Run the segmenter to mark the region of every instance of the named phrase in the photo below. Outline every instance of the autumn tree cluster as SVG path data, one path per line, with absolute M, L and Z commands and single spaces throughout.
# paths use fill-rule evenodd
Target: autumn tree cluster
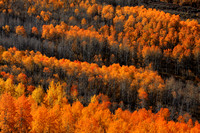
M 147 9 L 142 6 L 138 6 L 134 7 L 130 6 L 116 6 L 104 4 L 98 1 L 69 1 L 42 1 L 30 1 L 29 2 L 21 1 L 18 3 L 11 1 L 7 3 L 9 8 L 13 12 L 1 12 L 2 17 L 5 18 L 1 23 L 2 39 L 1 44 L 7 48 L 14 46 L 22 50 L 30 49 L 31 50 L 40 51 L 48 56 L 56 56 L 56 58 L 66 58 L 72 60 L 86 61 L 90 63 L 96 63 L 100 66 L 104 65 L 108 66 L 114 63 L 118 63 L 121 65 L 132 65 L 145 68 L 151 64 L 153 70 L 157 70 L 159 74 L 170 77 L 170 75 L 180 76 L 182 80 L 187 80 L 191 79 L 197 83 L 195 79 L 199 79 L 200 72 L 199 57 L 199 25 L 197 21 L 193 20 L 182 21 L 178 15 L 174 15 L 153 9 Z M 20 13 L 13 9 L 21 2 L 25 8 L 20 8 Z
M 13 119 L 2 123 L 0 128 L 6 132 L 19 130 L 22 132 L 53 132 L 53 127 L 61 132 L 87 132 L 87 130 L 99 132 L 115 132 L 119 129 L 125 132 L 131 130 L 142 132 L 149 132 L 160 131 L 173 132 L 177 131 L 184 132 L 188 131 L 195 132 L 199 127 L 198 121 L 194 124 L 195 120 L 200 120 L 200 114 L 199 110 L 200 100 L 199 94 L 200 84 L 200 26 L 196 20 L 181 20 L 180 16 L 167 13 L 142 6 L 134 6 L 148 1 L 124 0 L 11 0 L 0 0 L 0 88 L 1 100 L 10 100 L 10 110 L 12 110 L 10 115 Z M 96 102 L 91 102 L 91 97 L 94 96 L 92 100 L 96 101 L 94 97 L 101 93 L 104 97 L 110 97 L 110 103 Z M 27 121 L 17 121 L 23 111 L 27 114 Z M 120 116 L 125 108 L 133 112 L 125 111 L 124 116 Z M 19 111 L 23 106 L 28 106 L 27 110 Z M 187 1 L 180 1 L 176 4 L 182 4 Z M 185 117 L 191 115 L 191 120 Z M 158 127 L 157 122 L 163 123 Z M 163 110 L 165 115 L 161 115 Z M 39 120 L 44 117 L 44 121 Z M 43 116 L 45 113 L 48 117 Z M 135 119 L 140 116 L 141 114 L 141 118 Z
M 187 112 L 195 118 L 199 120 L 199 103 L 200 103 L 198 91 L 199 87 L 191 82 L 184 83 L 173 78 L 166 79 L 165 82 L 157 72 L 153 71 L 151 67 L 144 69 L 138 69 L 133 66 L 121 66 L 118 64 L 114 64 L 107 67 L 105 66 L 99 67 L 97 64 L 77 61 L 71 61 L 67 59 L 61 59 L 59 60 L 54 57 L 47 57 L 39 52 L 27 51 L 18 51 L 15 47 L 11 48 L 7 51 L 1 46 L 0 58 L 1 56 L 0 76 L 1 94 L 10 93 L 12 96 L 19 97 L 24 94 L 27 96 L 36 95 L 38 104 L 42 102 L 43 93 L 48 93 L 49 86 L 54 86 L 51 94 L 52 100 L 55 98 L 59 101 L 65 96 L 71 104 L 74 100 L 78 100 L 85 105 L 88 105 L 92 96 L 102 93 L 110 97 L 110 102 L 115 105 L 110 109 L 114 111 L 117 107 L 121 107 L 124 109 L 134 110 L 140 108 L 151 108 L 153 112 L 156 112 L 162 108 L 168 107 L 171 112 L 170 119 L 176 119 L 180 115 L 184 114 Z M 52 96 L 55 94 L 61 96 Z
M 89 105 L 85 107 L 78 101 L 75 101 L 72 105 L 68 103 L 67 99 L 61 99 L 60 103 L 55 103 L 49 106 L 48 102 L 57 101 L 48 95 L 52 96 L 53 91 L 51 86 L 46 94 L 43 98 L 42 103 L 38 104 L 36 97 L 33 95 L 26 98 L 24 94 L 17 98 L 13 97 L 10 93 L 5 93 L 1 95 L 0 100 L 0 126 L 1 132 L 48 132 L 46 133 L 55 132 L 68 132 L 72 133 L 77 132 L 84 132 L 82 133 L 92 132 L 96 133 L 103 132 L 115 133 L 122 132 L 163 132 L 190 132 L 194 133 L 199 132 L 200 128 L 199 121 L 193 122 L 187 114 L 183 116 L 179 116 L 178 121 L 176 122 L 168 120 L 170 114 L 169 110 L 165 108 L 161 108 L 159 112 L 153 114 L 151 110 L 141 109 L 132 113 L 127 110 L 124 111 L 120 108 L 117 109 L 113 115 L 108 108 L 112 105 L 103 95 L 93 96 Z M 2 104 L 6 102 L 9 104 Z
M 58 60 L 54 57 L 49 58 L 39 52 L 27 51 L 18 51 L 15 47 L 11 48 L 7 51 L 1 46 L 0 55 L 1 59 L 0 74 L 0 128 L 2 132 L 123 132 L 127 132 L 131 131 L 138 132 L 195 132 L 199 132 L 200 128 L 200 124 L 190 114 L 183 110 L 178 113 L 173 113 L 173 109 L 162 108 L 161 102 L 166 102 L 166 108 L 169 103 L 164 100 L 162 96 L 170 92 L 171 87 L 177 83 L 169 80 L 165 85 L 161 77 L 151 70 L 137 69 L 133 66 L 128 67 L 115 64 L 108 67 L 104 66 L 101 68 L 96 64 L 91 64 L 84 62 L 75 61 L 73 62 L 66 59 Z M 135 111 L 131 112 L 125 109 L 125 105 L 123 101 L 131 103 L 128 104 L 138 104 Z M 167 95 L 173 95 L 173 103 L 180 95 L 174 91 L 180 91 L 179 88 Z M 110 98 L 102 93 L 109 94 Z M 138 103 L 134 103 L 133 99 L 137 100 Z M 118 104 L 117 99 L 122 99 Z M 38 78 L 36 74 L 42 74 Z M 195 86 L 189 85 L 189 89 Z M 86 92 L 83 96 L 80 94 Z M 116 100 L 112 97 L 118 97 Z M 151 105 L 150 109 L 144 109 L 149 107 Z M 124 98 L 130 99 L 128 101 Z

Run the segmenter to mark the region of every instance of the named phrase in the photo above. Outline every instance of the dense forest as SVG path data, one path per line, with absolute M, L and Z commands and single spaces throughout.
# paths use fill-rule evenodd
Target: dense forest
M 190 114 L 198 114 L 198 94 L 195 92 L 183 92 L 180 87 L 175 88 L 175 84 L 183 85 L 180 81 L 176 83 L 175 79 L 169 79 L 166 84 L 158 74 L 151 70 L 138 69 L 133 66 L 121 66 L 118 64 L 114 64 L 108 67 L 104 66 L 100 68 L 97 64 L 75 61 L 73 62 L 66 59 L 62 59 L 58 60 L 54 57 L 48 57 L 43 55 L 39 52 L 18 51 L 15 47 L 11 48 L 7 51 L 1 46 L 1 65 L 0 92 L 1 96 L 0 101 L 0 127 L 2 132 L 80 132 L 131 132 L 129 131 L 138 132 L 199 132 L 200 126 L 198 120 L 194 121 Z M 188 83 L 186 89 L 193 91 L 199 91 L 192 84 Z M 135 111 L 131 112 L 123 109 L 130 109 L 135 106 Z M 171 120 L 176 118 L 176 122 Z M 168 109 L 161 107 L 168 107 Z M 184 98 L 182 101 L 181 96 Z
M 178 15 L 171 14 L 157 9 L 148 8 L 148 1 L 131 0 L 29 0 L 0 0 L 0 132 L 32 132 L 36 133 L 45 132 L 86 132 L 114 132 L 187 132 L 196 133 L 200 132 L 200 26 L 197 20 L 184 20 Z M 186 3 L 194 8 L 198 8 L 198 1 L 164 1 L 182 6 Z M 190 3 L 196 3 L 197 7 Z

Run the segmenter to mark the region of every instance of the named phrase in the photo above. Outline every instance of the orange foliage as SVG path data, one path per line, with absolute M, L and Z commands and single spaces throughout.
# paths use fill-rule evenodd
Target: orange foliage
M 8 25 L 4 25 L 6 26 L 2 26 L 2 29 L 8 34 L 10 31 L 10 26 Z
M 112 5 L 107 5 L 103 7 L 102 12 L 102 18 L 108 19 L 109 20 L 113 18 L 114 16 L 114 9 Z
M 27 12 L 31 17 L 32 14 L 36 14 L 36 12 L 37 12 L 35 7 L 29 7 Z
M 47 12 L 43 11 L 41 11 L 40 15 L 43 19 L 45 21 L 49 21 L 50 18 L 52 14 L 48 11 Z
M 16 29 L 16 34 L 23 36 L 26 36 L 26 32 L 23 26 L 17 26 Z
M 22 82 L 23 84 L 27 83 L 27 76 L 25 74 L 21 73 L 20 73 L 17 78 L 18 82 Z
M 35 87 L 31 85 L 29 86 L 27 86 L 27 90 L 31 93 L 34 91 Z
M 121 58 L 122 53 L 127 51 L 132 54 L 132 49 L 136 49 L 137 62 L 143 64 L 142 59 L 147 61 L 153 57 L 155 62 L 157 58 L 164 56 L 166 58 L 173 61 L 174 58 L 178 64 L 194 56 L 196 61 L 200 59 L 199 45 L 200 36 L 199 35 L 200 27 L 197 21 L 182 21 L 179 16 L 152 9 L 147 9 L 143 7 L 131 7 L 125 6 L 116 8 L 111 5 L 99 5 L 94 1 L 88 0 L 84 1 L 42 0 L 34 0 L 29 2 L 30 7 L 27 7 L 29 16 L 36 14 L 39 22 L 40 16 L 46 23 L 42 28 L 42 38 L 56 42 L 62 39 L 72 44 L 74 54 L 78 52 L 77 44 L 84 48 L 88 48 L 94 42 L 101 46 L 107 41 L 112 52 L 111 58 L 115 63 L 115 58 Z M 1 130 L 8 132 L 14 132 L 14 128 L 11 124 L 17 123 L 15 126 L 22 132 L 29 132 L 32 127 L 32 132 L 130 132 L 199 132 L 200 128 L 199 123 L 193 124 L 190 118 L 186 125 L 185 118 L 181 116 L 178 119 L 179 123 L 168 121 L 169 113 L 169 109 L 161 109 L 158 113 L 154 114 L 149 110 L 142 109 L 132 113 L 128 111 L 123 111 L 119 108 L 114 115 L 108 109 L 110 103 L 107 96 L 102 94 L 93 97 L 90 104 L 86 107 L 77 101 L 71 105 L 67 104 L 61 105 L 64 103 L 65 93 L 61 84 L 51 83 L 49 88 L 45 97 L 41 87 L 36 88 L 28 83 L 27 89 L 31 94 L 33 90 L 32 98 L 39 104 L 46 104 L 32 110 L 33 119 L 31 121 L 30 110 L 30 105 L 24 95 L 18 99 L 13 108 L 16 106 L 16 110 L 11 110 L 16 113 L 16 120 L 20 118 L 25 119 L 25 123 L 21 122 L 23 126 L 18 122 L 9 120 L 9 124 L 0 122 Z M 8 65 L 16 63 L 21 65 L 32 74 L 36 70 L 43 68 L 44 75 L 54 71 L 76 78 L 81 75 L 86 76 L 91 85 L 100 79 L 103 85 L 108 86 L 115 80 L 116 89 L 118 93 L 121 84 L 125 83 L 128 89 L 137 91 L 140 100 L 148 100 L 149 94 L 163 91 L 164 86 L 164 82 L 157 72 L 143 69 L 138 69 L 133 66 L 120 66 L 120 64 L 115 64 L 99 67 L 95 64 L 90 64 L 86 62 L 71 61 L 66 59 L 58 60 L 52 57 L 50 58 L 38 52 L 21 52 L 13 48 L 8 51 L 5 51 L 1 54 L 3 63 L 8 63 Z M 81 23 L 84 29 L 82 29 L 77 26 L 69 26 L 63 22 L 58 25 L 49 24 L 52 16 L 51 12 L 63 8 L 65 12 L 71 9 L 76 16 L 68 16 L 70 25 L 78 24 L 79 15 L 83 15 Z M 12 74 L 2 72 L 0 73 L 6 82 L 1 81 L 2 88 L 1 92 L 10 92 L 13 96 L 16 92 L 16 88 L 14 84 L 14 79 L 27 85 L 28 80 L 27 76 L 21 72 L 15 79 Z M 88 18 L 95 20 L 95 23 L 102 22 L 100 19 L 106 20 L 104 25 L 98 29 L 94 25 L 87 29 L 86 24 L 91 25 Z M 77 100 L 79 95 L 77 86 L 72 85 L 70 95 Z M 23 26 L 16 26 L 16 34 L 26 37 L 26 32 Z M 6 13 L 10 5 L 8 1 L 0 1 L 1 10 Z M 5 97 L 12 103 L 14 100 L 9 96 L 2 95 L 1 101 L 6 102 Z M 1 121 L 6 116 L 1 112 L 5 111 L 4 105 L 0 105 Z M 95 61 L 102 62 L 103 55 L 99 54 L 94 57 Z M 10 33 L 10 27 L 8 25 L 1 27 L 5 32 Z M 32 34 L 39 35 L 37 27 L 32 27 Z M 62 76 L 59 74 L 52 74 L 58 81 Z M 18 84 L 18 89 L 24 89 L 22 84 Z M 173 91 L 174 98 L 178 95 Z M 24 114 L 30 114 L 25 118 Z M 87 13 L 86 18 L 83 12 Z M 10 113 L 11 108 L 8 104 Z M 41 79 L 42 83 L 45 80 Z M 50 82 L 51 76 L 48 80 Z
M 32 27 L 32 32 L 33 34 L 38 35 L 38 33 L 39 33 L 37 28 L 36 27 Z
M 16 126 L 14 127 L 16 127 L 18 131 L 23 132 L 28 132 L 31 128 L 32 117 L 31 112 L 31 105 L 28 99 L 23 95 L 17 99 L 16 102 L 16 114 L 15 118 L 16 122 Z
M 178 119 L 179 122 L 169 121 L 168 120 L 170 114 L 168 109 L 162 107 L 158 113 L 152 113 L 152 110 L 141 109 L 132 113 L 127 110 L 124 111 L 120 108 L 115 111 L 115 114 L 112 114 L 109 109 L 109 101 L 107 101 L 108 97 L 101 94 L 95 97 L 98 99 L 102 99 L 102 104 L 97 101 L 91 102 L 88 106 L 84 107 L 78 100 L 71 105 L 64 101 L 61 106 L 56 104 L 51 107 L 46 108 L 43 104 L 38 106 L 34 105 L 34 100 L 31 100 L 31 98 L 27 98 L 23 95 L 16 100 L 9 94 L 5 93 L 6 94 L 1 95 L 0 104 L 0 127 L 3 132 L 13 132 L 17 131 L 26 132 L 86 132 L 120 132 L 124 131 L 129 132 L 149 132 L 147 131 L 156 132 L 200 132 L 200 124 L 197 122 L 193 123 L 190 118 L 186 124 L 185 120 L 189 118 L 189 114 L 185 114 L 183 118 L 181 115 Z M 3 104 L 6 102 L 8 104 Z
M 140 88 L 138 91 L 139 94 L 138 95 L 140 99 L 148 99 L 148 95 L 143 88 Z
M 48 67 L 44 67 L 43 72 L 46 73 L 50 73 L 51 72 Z
M 14 102 L 15 104 L 15 100 L 10 94 L 6 93 L 2 95 L 1 94 L 0 105 L 0 127 L 2 132 L 13 132 L 15 131 L 15 127 L 14 126 L 16 122 L 14 118 L 15 118 L 16 112 L 15 113 L 16 109 Z
M 74 84 L 71 88 L 71 94 L 73 97 L 77 97 L 78 93 L 76 84 L 75 86 Z

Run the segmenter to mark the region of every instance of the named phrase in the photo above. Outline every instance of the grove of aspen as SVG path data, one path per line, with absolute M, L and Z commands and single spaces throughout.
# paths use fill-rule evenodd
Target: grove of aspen
M 0 132 L 7 133 L 118 133 L 200 133 L 200 25 L 197 20 L 193 19 L 184 20 L 178 15 L 168 13 L 158 9 L 147 8 L 142 5 L 148 1 L 134 0 L 0 0 Z M 164 2 L 182 6 L 186 5 L 199 9 L 200 4 L 199 0 L 195 1 L 189 0 L 160 0 Z

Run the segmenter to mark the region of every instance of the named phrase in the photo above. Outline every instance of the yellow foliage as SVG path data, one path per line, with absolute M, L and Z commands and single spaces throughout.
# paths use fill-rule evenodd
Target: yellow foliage
M 21 96 L 25 93 L 25 88 L 23 84 L 21 83 L 19 83 L 15 88 L 15 97 L 17 98 Z
M 13 97 L 15 93 L 15 87 L 12 79 L 10 78 L 8 78 L 5 83 L 5 92 L 8 93 L 10 93 Z
M 39 104 L 41 104 L 43 101 L 44 95 L 43 88 L 40 86 L 36 87 L 36 88 L 32 93 L 32 98 Z

